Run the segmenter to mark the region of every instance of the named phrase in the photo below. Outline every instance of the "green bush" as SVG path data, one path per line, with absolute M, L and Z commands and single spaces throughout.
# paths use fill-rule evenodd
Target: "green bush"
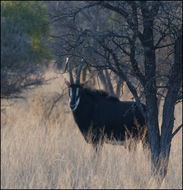
M 51 55 L 48 44 L 50 31 L 49 24 L 49 16 L 46 9 L 46 5 L 40 2 L 34 1 L 2 1 L 1 4 L 1 82 L 3 82 L 3 87 L 8 89 L 8 86 L 14 86 L 18 87 L 22 82 L 29 77 L 29 74 L 33 74 L 36 67 L 41 65 L 41 63 L 46 63 L 46 60 L 51 60 Z M 24 76 L 15 84 L 15 78 L 20 75 Z
M 45 5 L 39 2 L 21 1 L 6 1 L 1 3 L 1 37 L 2 41 L 1 42 L 1 46 L 2 66 L 10 68 L 14 68 L 20 66 L 24 64 L 32 63 L 37 63 L 44 59 L 49 59 L 50 57 L 49 49 L 47 44 L 49 35 L 49 18 L 46 9 Z

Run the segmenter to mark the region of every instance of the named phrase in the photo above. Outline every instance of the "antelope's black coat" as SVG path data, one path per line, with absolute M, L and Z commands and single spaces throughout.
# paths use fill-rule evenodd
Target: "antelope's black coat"
M 74 118 L 79 128 L 85 139 L 88 143 L 92 143 L 95 147 L 101 139 L 100 143 L 106 142 L 110 143 L 114 140 L 123 142 L 125 139 L 125 132 L 130 133 L 134 139 L 141 135 L 138 128 L 139 126 L 142 133 L 146 128 L 145 124 L 145 120 L 142 114 L 137 106 L 135 102 L 129 101 L 120 101 L 117 97 L 109 96 L 106 92 L 98 90 L 94 90 L 82 87 L 81 85 L 77 85 L 80 90 L 80 102 L 77 108 L 73 113 Z M 145 111 L 145 106 L 143 103 L 142 106 Z M 138 127 L 135 122 L 135 118 L 138 123 Z M 71 87 L 75 85 L 74 83 Z M 89 132 L 91 134 L 88 136 Z M 147 134 L 146 137 L 147 139 Z

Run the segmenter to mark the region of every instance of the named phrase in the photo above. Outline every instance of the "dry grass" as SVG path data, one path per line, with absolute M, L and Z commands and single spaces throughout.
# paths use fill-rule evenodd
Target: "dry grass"
M 29 92 L 25 92 L 26 96 L 25 100 L 12 100 L 7 103 L 13 103 L 10 107 L 2 107 L 1 134 L 1 188 L 5 189 L 34 188 L 44 189 L 47 188 L 62 188 L 66 189 L 75 188 L 100 188 L 105 189 L 110 188 L 114 189 L 125 188 L 125 189 L 132 188 L 136 189 L 151 188 L 156 188 L 156 184 L 153 178 L 150 177 L 150 163 L 143 151 L 141 143 L 137 146 L 137 150 L 130 152 L 122 146 L 104 145 L 103 149 L 99 157 L 95 157 L 91 145 L 86 144 L 75 124 L 72 117 L 71 113 L 68 108 L 67 97 L 61 99 L 55 106 L 50 115 L 48 113 L 52 103 L 59 97 L 63 83 L 63 78 L 59 78 L 49 82 L 50 84 Z M 182 136 L 180 131 L 173 141 L 171 151 L 168 173 L 162 184 L 161 188 L 174 189 L 182 189 Z M 177 117 L 176 124 L 181 121 L 181 106 L 178 106 L 176 113 Z M 49 78 L 55 75 L 52 71 L 45 76 Z M 8 102 L 3 100 L 1 105 L 3 106 Z

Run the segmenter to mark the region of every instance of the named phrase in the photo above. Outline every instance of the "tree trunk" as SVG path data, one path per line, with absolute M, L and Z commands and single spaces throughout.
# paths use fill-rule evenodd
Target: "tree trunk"
M 181 89 L 182 67 L 182 36 L 181 36 L 176 40 L 174 48 L 174 63 L 171 70 L 169 84 L 168 91 L 165 100 L 163 110 L 163 117 L 161 129 L 161 144 L 160 142 L 161 150 L 160 154 L 161 158 L 159 158 L 163 161 L 163 165 L 160 166 L 160 173 L 163 177 L 166 175 L 168 166 L 170 150 L 171 146 L 172 137 L 172 133 L 174 125 L 174 111 L 177 97 L 180 87 Z
M 111 79 L 108 71 L 106 68 L 105 73 L 105 75 L 107 82 L 108 89 L 110 93 L 114 95 L 114 91 L 113 86 L 111 82 Z
M 160 150 L 160 136 L 158 118 L 158 111 L 157 100 L 156 93 L 157 95 L 156 80 L 156 67 L 155 54 L 153 34 L 153 19 L 151 15 L 147 9 L 142 9 L 143 19 L 143 23 L 144 29 L 141 40 L 144 49 L 144 53 L 145 61 L 144 59 L 145 71 L 145 87 L 146 105 L 147 109 L 146 116 L 146 122 L 148 130 L 148 136 L 150 144 L 151 155 L 152 165 L 152 169 L 153 173 L 157 171 L 158 167 L 158 163 Z
M 121 91 L 123 95 L 123 81 L 120 79 L 116 79 L 117 86 L 116 89 L 116 95 L 119 99 L 120 97 Z M 118 80 L 118 81 L 117 82 L 117 80 Z
M 103 70 L 100 70 L 99 73 L 99 77 L 101 81 L 104 86 L 105 90 L 108 91 L 108 88 L 106 79 L 104 75 Z
M 114 95 L 116 95 L 114 91 L 113 85 L 112 85 L 110 76 L 109 75 L 108 70 L 105 70 L 104 73 L 102 69 L 100 72 L 99 70 L 99 77 L 104 86 L 105 90 L 111 94 Z

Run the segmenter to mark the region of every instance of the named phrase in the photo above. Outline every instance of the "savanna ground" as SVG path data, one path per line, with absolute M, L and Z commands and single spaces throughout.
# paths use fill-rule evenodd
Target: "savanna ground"
M 47 84 L 25 91 L 20 99 L 5 100 L 1 100 L 1 189 L 37 188 L 43 189 L 50 188 L 62 188 L 66 189 L 71 188 L 100 188 L 105 189 L 110 188 L 114 189 L 131 188 L 137 189 L 150 188 L 156 188 L 156 183 L 150 174 L 150 162 L 147 155 L 149 153 L 143 153 L 142 146 L 139 142 L 136 151 L 130 152 L 122 146 L 105 144 L 99 158 L 95 157 L 91 145 L 86 144 L 76 125 L 73 120 L 73 118 L 68 106 L 68 101 L 67 90 L 64 84 L 64 77 L 51 69 L 44 75 L 47 80 Z M 163 182 L 160 188 L 175 189 L 182 189 L 182 129 L 174 138 L 172 143 L 168 173 Z M 176 106 L 175 118 L 175 127 L 182 122 L 182 103 Z M 62 97 L 59 96 L 62 92 L 66 94 Z M 122 99 L 128 98 L 125 94 Z M 55 107 L 51 107 L 55 101 Z

